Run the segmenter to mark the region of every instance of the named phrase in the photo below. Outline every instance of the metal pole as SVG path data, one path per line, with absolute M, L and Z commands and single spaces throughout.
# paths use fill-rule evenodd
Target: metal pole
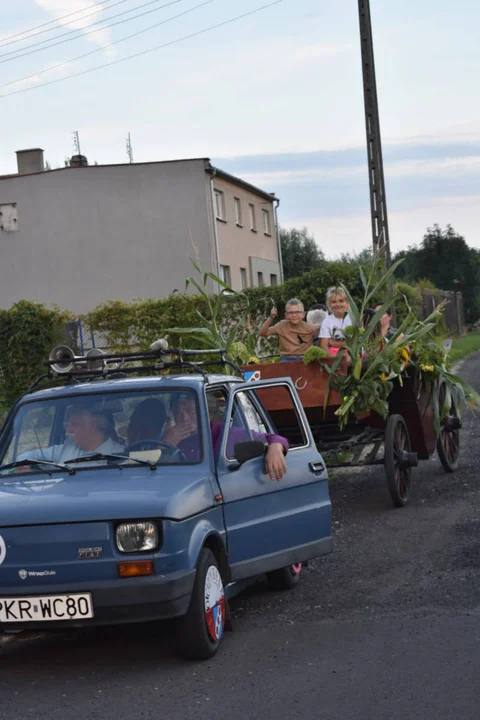
M 374 257 L 382 260 L 387 271 L 391 264 L 391 258 L 383 161 L 376 79 L 372 28 L 370 8 L 370 0 L 359 0 L 359 15 L 364 96 L 369 180 L 373 246 Z M 389 294 L 393 294 L 393 278 L 390 278 L 388 285 Z

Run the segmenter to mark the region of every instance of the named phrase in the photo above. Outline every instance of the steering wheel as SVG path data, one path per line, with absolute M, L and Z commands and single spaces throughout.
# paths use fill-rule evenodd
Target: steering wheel
M 127 446 L 124 450 L 127 453 L 138 451 L 153 449 L 164 449 L 174 458 L 178 458 L 178 462 L 186 462 L 186 458 L 183 452 L 173 445 L 165 441 L 147 439 L 143 439 L 138 441 L 134 442 Z

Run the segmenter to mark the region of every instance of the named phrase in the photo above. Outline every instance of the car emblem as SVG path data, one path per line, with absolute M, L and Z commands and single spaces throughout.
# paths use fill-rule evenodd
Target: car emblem
M 25 580 L 27 577 L 27 571 L 24 569 L 23 569 L 19 571 L 19 577 L 23 580 Z
M 2 536 L 0 536 L 0 564 L 1 566 L 6 557 L 7 551 L 5 542 Z
M 97 547 L 93 547 L 79 548 L 77 554 L 77 559 L 93 559 L 100 558 L 103 554 L 103 547 L 99 546 Z

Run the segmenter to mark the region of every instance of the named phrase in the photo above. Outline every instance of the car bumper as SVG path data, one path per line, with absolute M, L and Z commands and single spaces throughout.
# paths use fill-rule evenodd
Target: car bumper
M 28 597 L 82 593 L 91 593 L 95 617 L 85 620 L 65 620 L 0 624 L 1 632 L 24 630 L 58 630 L 69 627 L 82 627 L 123 623 L 132 623 L 177 617 L 185 614 L 188 609 L 195 579 L 195 570 L 172 573 L 167 576 L 156 576 L 97 582 L 90 584 L 46 585 L 25 589 L 20 586 L 4 591 L 0 586 L 0 597 Z

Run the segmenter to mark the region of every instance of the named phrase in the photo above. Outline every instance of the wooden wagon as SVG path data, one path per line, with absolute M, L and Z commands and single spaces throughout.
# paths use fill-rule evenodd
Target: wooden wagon
M 330 391 L 324 412 L 325 395 L 327 391 L 328 373 L 321 364 L 304 365 L 303 360 L 242 367 L 245 373 L 254 373 L 257 378 L 265 379 L 289 376 L 293 380 L 311 427 L 318 448 L 328 467 L 347 467 L 373 465 L 384 465 L 388 486 L 394 505 L 400 507 L 407 503 L 411 492 L 411 472 L 420 460 L 430 459 L 436 450 L 446 472 L 453 472 L 458 466 L 460 419 L 453 399 L 448 414 L 442 419 L 439 432 L 435 430 L 433 393 L 425 387 L 417 368 L 411 367 L 402 374 L 402 385 L 397 379 L 388 400 L 389 412 L 386 420 L 373 411 L 354 416 L 344 429 L 340 430 L 335 412 L 341 404 L 341 398 L 336 392 Z M 276 397 L 259 389 L 258 395 L 279 431 L 291 440 L 295 442 L 296 425 L 281 393 Z M 438 390 L 439 407 L 443 406 L 446 389 L 441 383 Z M 346 364 L 338 371 L 347 373 Z M 327 358 L 323 363 L 333 363 Z

